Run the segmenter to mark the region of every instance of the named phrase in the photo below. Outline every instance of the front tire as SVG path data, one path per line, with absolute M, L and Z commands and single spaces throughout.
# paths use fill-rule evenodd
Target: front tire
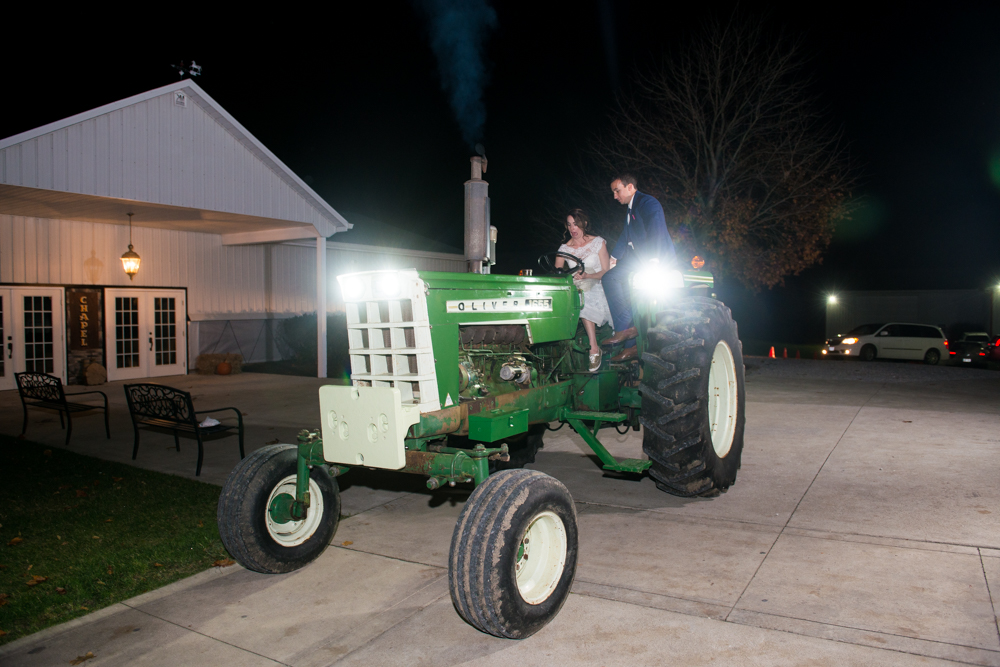
M 640 388 L 642 399 L 643 450 L 652 462 L 649 473 L 661 490 L 677 496 L 714 496 L 727 490 L 735 481 L 741 462 L 745 421 L 745 386 L 742 347 L 730 310 L 717 300 L 701 297 L 686 297 L 671 308 L 656 314 L 656 324 L 647 331 L 648 351 L 642 355 L 644 376 Z
M 877 350 L 873 345 L 869 344 L 863 347 L 860 352 L 860 359 L 864 361 L 869 362 L 873 361 L 877 355 Z
M 309 488 L 311 503 L 304 520 L 278 523 L 269 515 L 268 508 L 278 495 L 288 494 L 294 497 L 297 471 L 297 448 L 292 445 L 273 445 L 256 450 L 232 471 L 220 495 L 217 517 L 222 542 L 230 554 L 247 569 L 264 573 L 283 573 L 299 569 L 319 556 L 331 542 L 339 523 L 341 504 L 337 482 L 325 467 L 319 466 L 311 468 Z
M 454 529 L 449 561 L 449 587 L 454 606 L 464 620 L 481 631 L 499 637 L 522 639 L 535 633 L 556 616 L 567 598 L 575 575 L 578 545 L 575 505 L 566 487 L 552 477 L 534 470 L 508 470 L 492 475 L 472 493 Z

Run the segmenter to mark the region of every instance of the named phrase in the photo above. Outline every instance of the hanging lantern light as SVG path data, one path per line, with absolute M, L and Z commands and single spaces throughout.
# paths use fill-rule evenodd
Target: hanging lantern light
M 128 251 L 121 256 L 121 259 L 125 273 L 129 276 L 130 280 L 133 280 L 136 273 L 138 272 L 141 260 L 140 256 L 133 250 L 132 239 L 132 217 L 134 213 L 128 212 L 129 221 L 130 241 L 128 247 Z

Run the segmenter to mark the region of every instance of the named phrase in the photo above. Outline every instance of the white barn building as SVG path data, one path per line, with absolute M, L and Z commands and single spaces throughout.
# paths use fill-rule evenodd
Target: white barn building
M 276 357 L 274 343 L 259 344 L 275 320 L 318 311 L 318 376 L 326 376 L 326 313 L 342 309 L 334 275 L 348 271 L 390 267 L 464 271 L 462 254 L 415 251 L 328 241 L 353 226 L 192 81 L 179 81 L 0 141 L 0 323 L 4 354 L 0 366 L 0 390 L 14 388 L 14 373 L 26 370 L 50 372 L 73 384 L 85 359 L 104 364 L 111 380 L 184 374 L 211 340 L 215 351 L 243 351 L 247 362 Z M 142 263 L 132 280 L 125 274 L 120 258 L 130 245 L 129 213 L 133 213 L 130 242 Z M 226 327 L 231 337 L 217 335 Z

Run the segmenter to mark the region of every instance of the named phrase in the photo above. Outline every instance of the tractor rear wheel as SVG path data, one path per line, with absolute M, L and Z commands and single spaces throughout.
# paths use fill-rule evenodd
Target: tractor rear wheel
M 454 530 L 449 557 L 449 587 L 454 606 L 463 619 L 481 631 L 495 636 L 516 639 L 525 638 L 535 633 L 556 616 L 569 594 L 575 574 L 578 545 L 575 506 L 567 488 L 556 479 L 534 470 L 506 470 L 490 476 L 470 496 Z
M 714 496 L 727 490 L 735 481 L 741 462 L 745 421 L 745 387 L 742 348 L 730 310 L 718 300 L 700 297 L 686 297 L 657 314 L 647 334 L 647 351 L 642 355 L 643 379 L 640 385 L 643 412 L 639 420 L 644 428 L 643 449 L 652 462 L 649 473 L 661 490 L 680 496 Z
M 294 498 L 296 491 L 297 463 L 297 447 L 286 444 L 262 447 L 246 458 L 232 471 L 220 495 L 217 515 L 220 537 L 226 549 L 244 568 L 263 573 L 285 573 L 301 568 L 319 556 L 331 542 L 339 523 L 341 504 L 337 481 L 324 466 L 313 467 L 310 472 L 309 490 L 311 503 L 303 520 L 276 521 L 269 510 L 271 505 L 282 501 L 279 496 L 288 495 L 287 502 Z

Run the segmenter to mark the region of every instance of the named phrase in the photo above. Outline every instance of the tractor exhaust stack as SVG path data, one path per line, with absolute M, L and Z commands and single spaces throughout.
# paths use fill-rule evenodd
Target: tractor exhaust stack
M 490 268 L 495 262 L 496 228 L 490 225 L 490 202 L 488 194 L 488 183 L 482 177 L 487 168 L 487 159 L 483 155 L 471 157 L 471 179 L 465 182 L 464 239 L 468 272 L 486 274 L 490 273 Z

